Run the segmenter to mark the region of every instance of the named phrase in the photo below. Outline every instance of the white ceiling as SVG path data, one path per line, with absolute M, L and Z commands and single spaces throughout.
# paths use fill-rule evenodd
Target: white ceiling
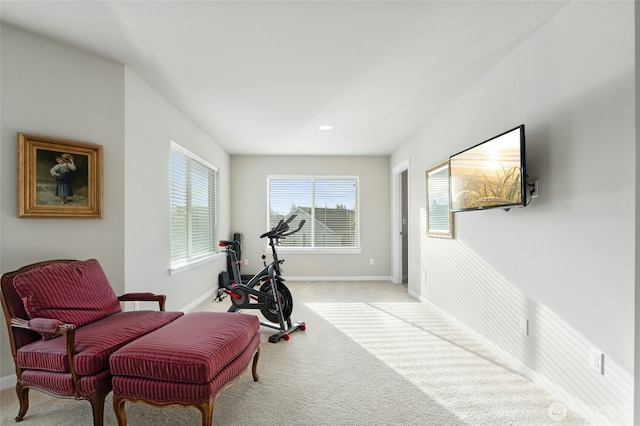
M 0 19 L 5 22 L 114 59 L 127 65 L 179 108 L 231 154 L 374 155 L 388 155 L 438 113 L 567 3 L 558 1 L 253 1 L 0 1 Z M 333 124 L 333 131 L 319 131 L 318 125 Z

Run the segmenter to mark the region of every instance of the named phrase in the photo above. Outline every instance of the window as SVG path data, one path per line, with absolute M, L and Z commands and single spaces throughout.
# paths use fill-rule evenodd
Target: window
M 453 238 L 454 234 L 454 217 L 450 209 L 449 184 L 450 173 L 449 160 L 445 160 L 428 169 L 425 173 L 427 192 L 426 190 L 427 222 L 427 235 L 431 237 L 449 238 Z
M 295 228 L 300 220 L 306 220 L 303 228 L 298 232 L 280 241 L 281 247 L 289 247 L 318 249 L 359 249 L 358 179 L 354 177 L 268 177 L 269 228 L 273 227 L 281 220 L 295 214 L 296 218 L 290 225 Z
M 171 233 L 170 237 L 171 255 L 171 270 L 206 259 L 215 254 L 216 228 L 216 185 L 218 169 L 173 141 L 171 142 L 170 163 Z

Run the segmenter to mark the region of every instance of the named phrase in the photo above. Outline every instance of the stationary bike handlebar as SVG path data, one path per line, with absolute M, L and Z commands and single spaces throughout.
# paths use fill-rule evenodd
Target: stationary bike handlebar
M 260 235 L 260 238 L 264 238 L 266 237 L 276 239 L 288 236 L 300 231 L 305 222 L 305 220 L 300 221 L 297 228 L 293 231 L 289 231 L 289 223 L 292 222 L 296 215 L 291 215 L 287 220 L 281 219 L 276 226 L 274 226 L 271 230 Z
M 277 239 L 285 237 L 293 234 L 301 230 L 305 223 L 304 219 L 299 222 L 298 227 L 294 230 L 289 232 L 289 223 L 294 219 L 296 215 L 292 215 L 291 217 L 286 220 L 281 219 L 277 225 L 269 231 L 261 235 L 260 238 L 268 237 L 272 239 Z M 223 240 L 219 240 L 219 246 L 224 247 L 232 247 L 237 241 Z
M 285 237 L 293 234 L 301 230 L 304 224 L 305 224 L 305 220 L 304 219 L 299 222 L 298 227 L 294 230 L 280 235 L 280 237 Z

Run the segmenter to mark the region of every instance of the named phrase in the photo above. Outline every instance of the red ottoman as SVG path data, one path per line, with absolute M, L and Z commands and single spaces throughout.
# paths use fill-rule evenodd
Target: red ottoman
M 197 312 L 185 315 L 171 323 L 126 345 L 112 354 L 109 361 L 113 388 L 113 405 L 119 425 L 126 425 L 125 401 L 143 402 L 156 406 L 180 405 L 196 407 L 202 414 L 202 426 L 210 426 L 213 418 L 214 401 L 217 394 L 229 384 L 239 378 L 253 358 L 252 372 L 254 381 L 258 381 L 257 368 L 260 340 L 258 316 L 236 313 Z

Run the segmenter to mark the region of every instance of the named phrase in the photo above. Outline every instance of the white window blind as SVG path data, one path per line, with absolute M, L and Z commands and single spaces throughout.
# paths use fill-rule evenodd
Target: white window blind
M 170 238 L 171 252 L 171 269 L 198 261 L 215 253 L 216 241 L 216 189 L 218 169 L 172 140 L 171 145 L 170 160 L 171 234 Z
M 450 228 L 449 186 L 449 166 L 446 164 L 429 172 L 427 180 L 428 204 L 427 208 L 428 214 L 428 231 L 448 232 Z
M 305 219 L 304 227 L 298 232 L 280 241 L 280 245 L 287 247 L 314 248 L 348 249 L 359 248 L 358 177 L 268 177 L 269 227 L 275 226 L 279 220 L 287 218 L 295 214 L 296 218 L 291 224 L 292 228 L 298 225 L 299 220 Z

